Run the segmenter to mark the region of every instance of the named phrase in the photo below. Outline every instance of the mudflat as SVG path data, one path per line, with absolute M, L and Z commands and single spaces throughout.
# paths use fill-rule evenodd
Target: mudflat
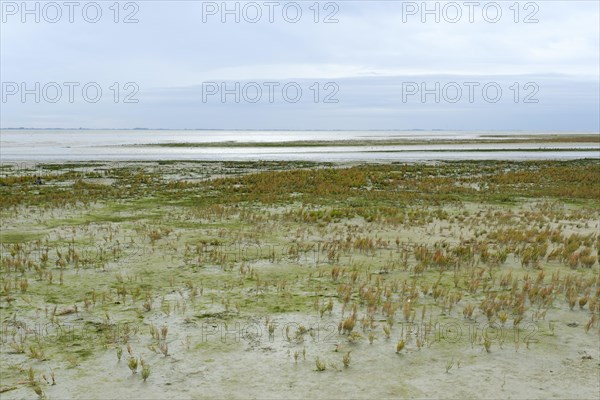
M 238 398 L 596 398 L 600 389 L 600 280 L 599 276 L 600 160 L 563 161 L 468 161 L 419 163 L 183 162 L 179 161 L 3 164 L 0 170 L 1 259 L 0 268 L 0 389 L 2 400 L 38 397 L 91 399 Z

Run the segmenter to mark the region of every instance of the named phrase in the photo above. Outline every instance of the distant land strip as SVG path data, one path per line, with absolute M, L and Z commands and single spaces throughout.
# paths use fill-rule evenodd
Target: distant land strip
M 125 145 L 127 147 L 133 146 L 142 147 L 173 147 L 208 148 L 224 147 L 233 148 L 241 148 L 250 147 L 254 148 L 283 147 L 309 147 L 354 146 L 405 146 L 428 145 L 455 145 L 478 144 L 525 144 L 532 143 L 537 144 L 560 143 L 592 143 L 600 145 L 600 136 L 593 135 L 575 136 L 564 136 L 544 136 L 517 138 L 497 139 L 460 139 L 454 140 L 442 139 L 438 140 L 406 139 L 356 140 L 311 140 L 289 141 L 265 142 L 245 142 L 231 141 L 209 142 L 188 142 L 156 143 Z M 565 150 L 560 148 L 551 150 Z M 498 152 L 500 149 L 491 149 Z

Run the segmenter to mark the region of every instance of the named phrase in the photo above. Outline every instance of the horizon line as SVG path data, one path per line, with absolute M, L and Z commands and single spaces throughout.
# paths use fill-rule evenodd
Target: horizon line
M 245 131 L 268 132 L 294 131 L 315 132 L 342 131 L 359 132 L 363 131 L 380 132 L 416 132 L 420 131 L 429 132 L 545 132 L 554 133 L 569 132 L 592 133 L 600 134 L 600 131 L 594 130 L 571 130 L 559 129 L 555 130 L 543 129 L 451 129 L 429 128 L 391 129 L 305 129 L 283 128 L 272 128 L 268 129 L 256 128 L 149 128 L 145 127 L 127 128 L 95 128 L 83 127 L 75 128 L 53 127 L 40 128 L 38 127 L 0 127 L 0 130 L 107 130 L 124 131 L 122 130 L 135 131 L 150 131 L 154 130 L 159 131 Z

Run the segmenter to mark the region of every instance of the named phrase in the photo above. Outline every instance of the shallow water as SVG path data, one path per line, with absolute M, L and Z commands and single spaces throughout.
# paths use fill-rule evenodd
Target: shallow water
M 592 143 L 571 143 L 441 144 L 401 146 L 372 146 L 275 147 L 220 147 L 201 148 L 197 147 L 136 147 L 142 144 L 200 143 L 235 141 L 244 142 L 284 142 L 288 141 L 413 139 L 426 140 L 474 140 L 499 139 L 497 135 L 508 135 L 504 138 L 514 138 L 535 134 L 535 132 L 511 132 L 415 131 L 216 131 L 150 130 L 2 130 L 0 134 L 0 155 L 3 162 L 24 161 L 78 161 L 101 160 L 262 160 L 359 161 L 413 161 L 470 159 L 475 160 L 490 159 L 529 160 L 599 158 L 600 148 Z M 546 151 L 525 151 L 528 149 L 549 149 Z M 574 151 L 561 151 L 557 149 L 578 149 Z M 557 132 L 538 132 L 543 135 Z

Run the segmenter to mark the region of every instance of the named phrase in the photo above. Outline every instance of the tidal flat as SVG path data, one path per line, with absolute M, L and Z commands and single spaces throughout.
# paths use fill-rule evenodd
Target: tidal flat
M 596 398 L 600 390 L 600 159 L 563 161 L 441 161 L 421 163 L 339 163 L 276 161 L 175 161 L 67 163 L 4 163 L 0 169 L 0 377 L 1 399 L 95 399 L 304 398 L 327 399 L 374 398 Z

